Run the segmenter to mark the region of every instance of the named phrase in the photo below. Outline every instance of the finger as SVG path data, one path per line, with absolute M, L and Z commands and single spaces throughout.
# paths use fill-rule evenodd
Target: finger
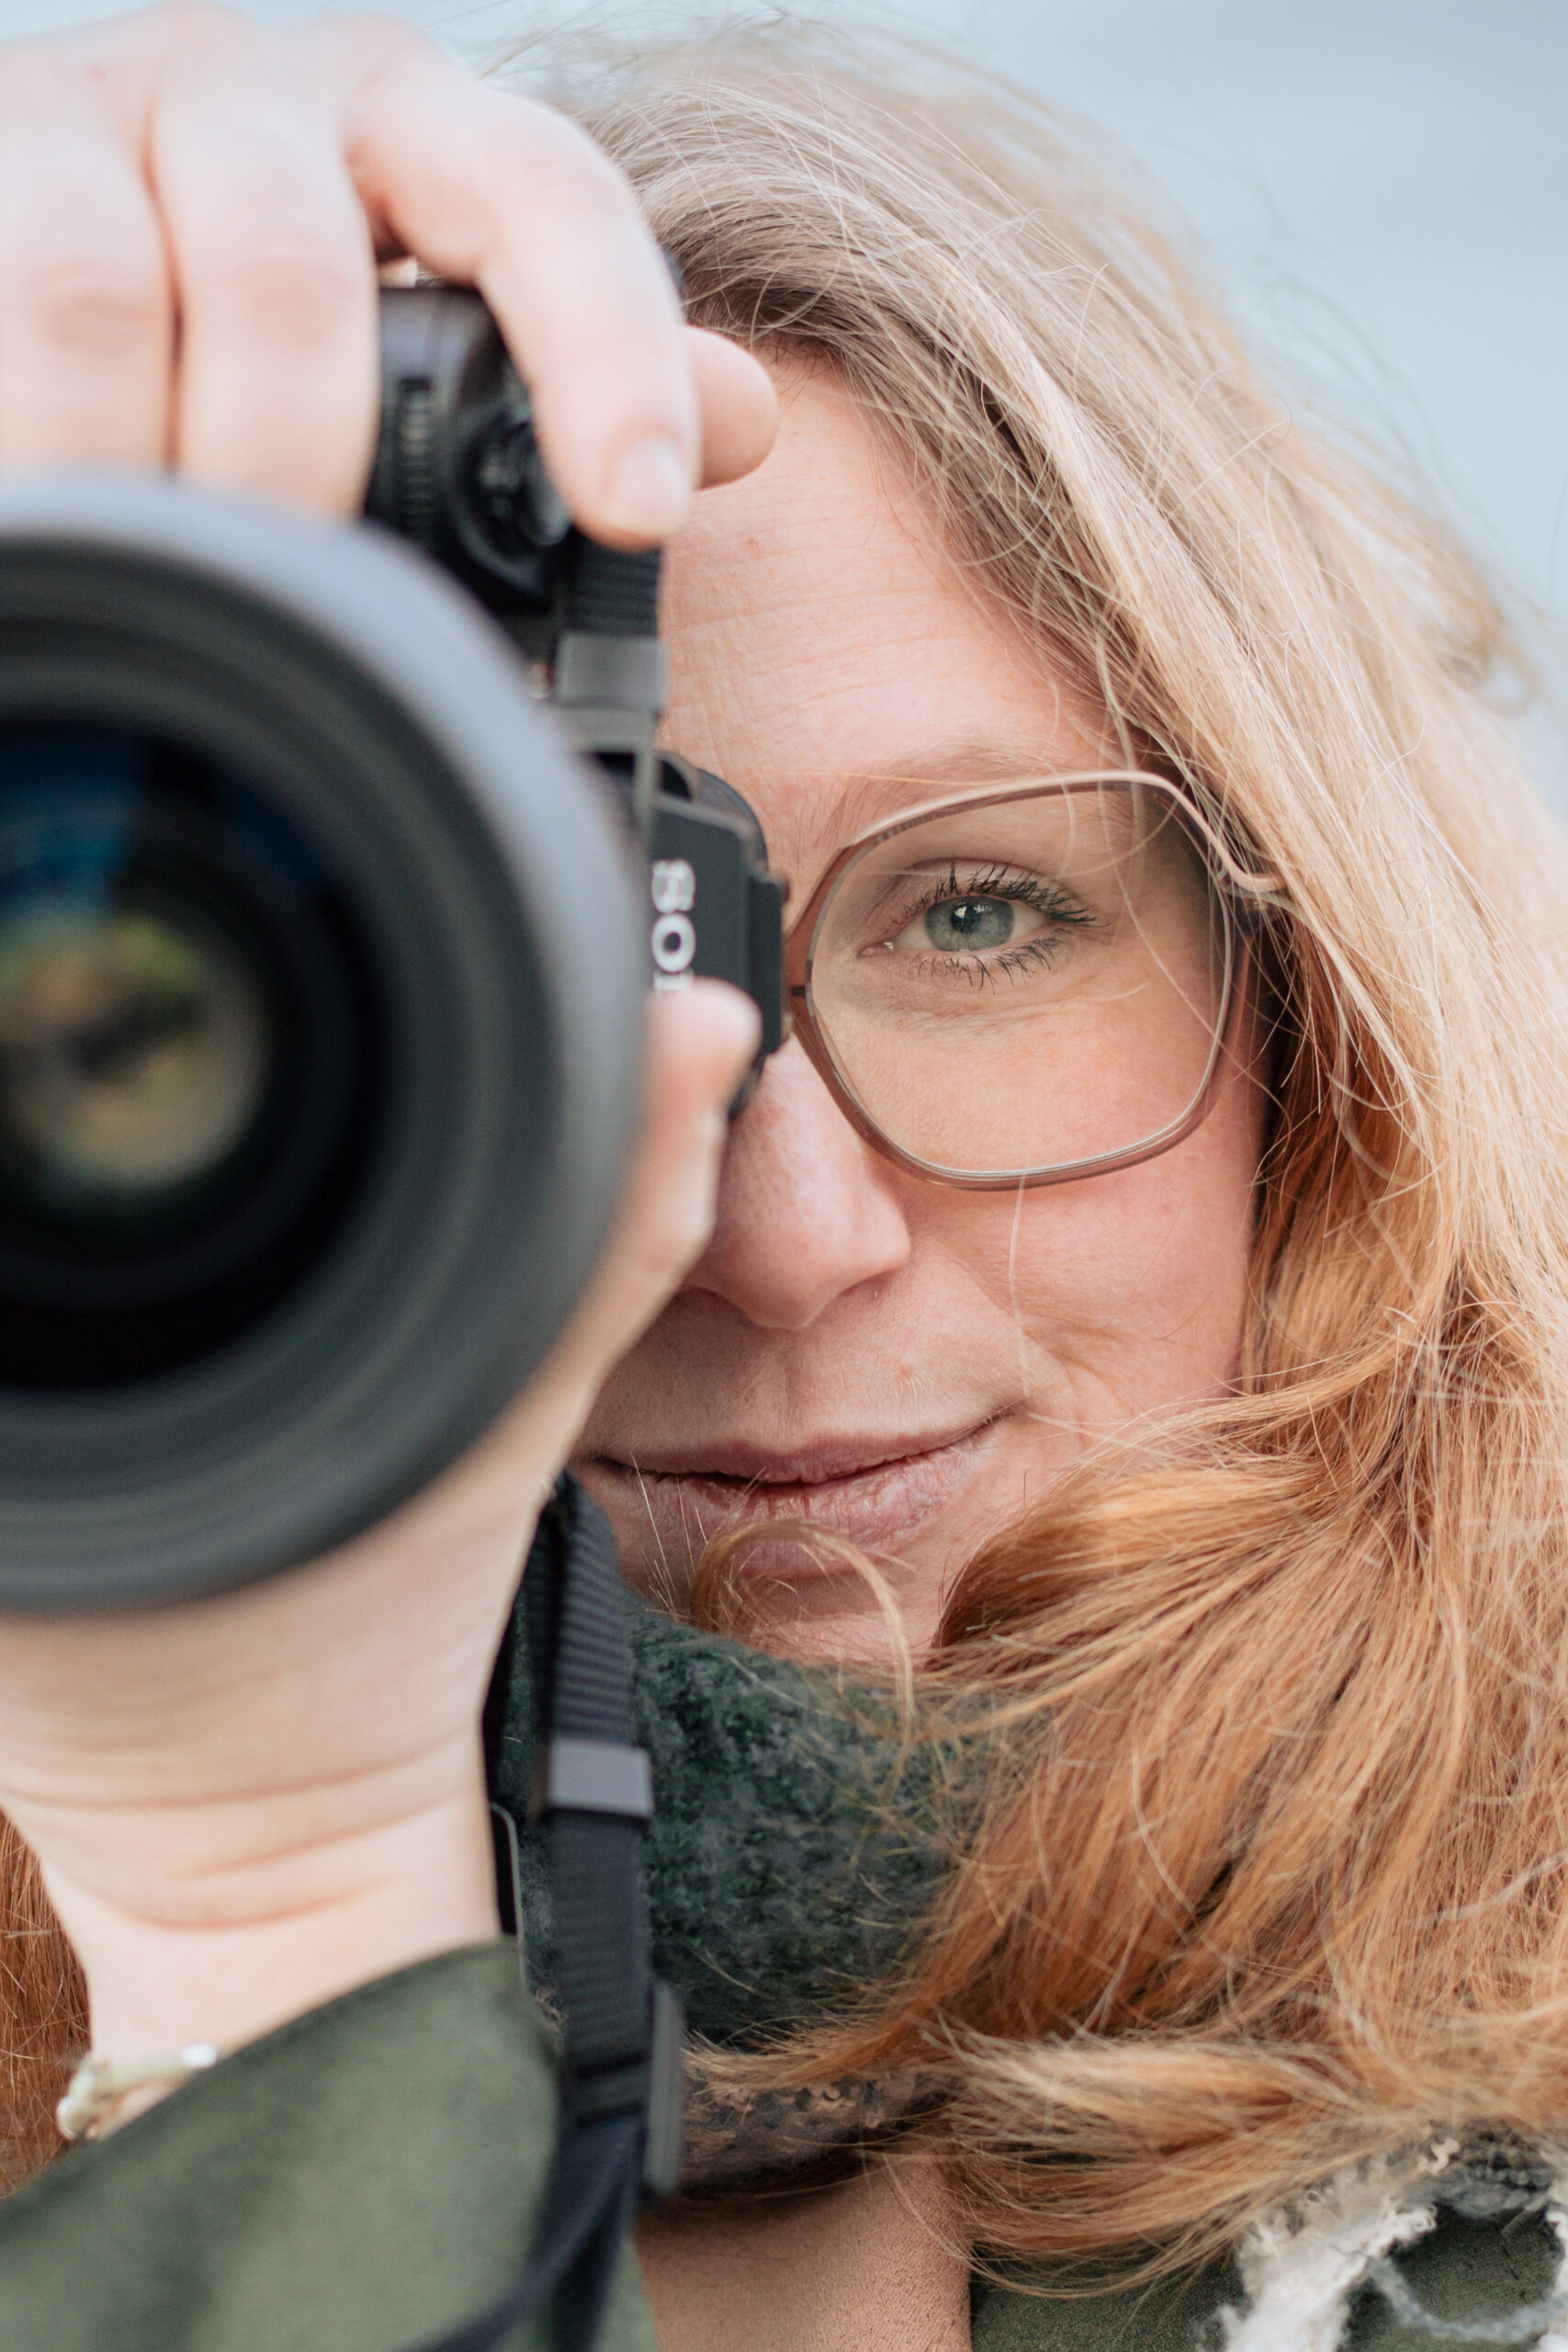
M 166 221 L 182 325 L 175 451 L 183 470 L 208 482 L 344 514 L 358 509 L 373 449 L 378 399 L 375 259 L 368 228 L 340 152 L 335 114 L 281 86 L 280 46 L 226 26 L 185 72 L 171 68 L 155 108 L 150 141 L 150 173 Z
M 81 51 L 27 48 L 0 58 L 0 463 L 158 465 L 166 454 L 172 309 L 163 240 L 127 130 L 98 89 Z
M 772 378 L 757 359 L 735 342 L 703 330 L 687 328 L 687 347 L 696 385 L 702 425 L 702 487 L 716 487 L 744 476 L 761 463 L 774 444 L 779 420 L 778 400 Z
M 719 1167 L 728 1134 L 728 1108 L 756 1050 L 760 1020 L 751 1001 L 723 982 L 701 981 L 687 991 L 655 998 L 651 1001 L 645 1129 L 613 1239 L 563 1344 L 581 1377 L 595 1385 L 650 1323 L 705 1245 L 712 1229 Z
M 673 284 L 623 177 L 581 130 L 549 110 L 470 81 L 424 46 L 401 45 L 367 85 L 347 141 L 350 167 L 373 222 L 441 274 L 477 286 L 491 307 L 534 396 L 542 454 L 565 503 L 584 530 L 612 545 L 638 548 L 661 541 L 684 519 L 697 472 L 699 424 L 692 367 Z
M 672 1285 L 685 1272 L 709 1237 L 719 1160 L 728 1136 L 728 1110 L 756 1049 L 760 1027 L 757 1008 L 748 996 L 722 983 L 708 981 L 650 1001 L 648 1114 L 622 1227 L 630 1250 L 648 1266 L 652 1283 Z

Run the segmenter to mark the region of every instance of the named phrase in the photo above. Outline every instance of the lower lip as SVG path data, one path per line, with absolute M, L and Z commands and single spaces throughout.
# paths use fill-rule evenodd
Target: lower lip
M 952 1443 L 876 1465 L 851 1476 L 818 1482 L 778 1484 L 677 1473 L 644 1473 L 626 1464 L 600 1458 L 593 1467 L 622 1488 L 626 1510 L 647 1521 L 668 1560 L 696 1556 L 705 1544 L 739 1527 L 765 1527 L 773 1521 L 803 1524 L 851 1542 L 862 1550 L 892 1552 L 953 1505 L 980 1475 L 997 1424 L 989 1422 Z M 845 1565 L 791 1547 L 786 1569 L 791 1582 L 853 1574 Z M 778 1577 L 783 1564 L 773 1556 L 776 1547 L 763 1544 L 735 1562 L 740 1575 Z

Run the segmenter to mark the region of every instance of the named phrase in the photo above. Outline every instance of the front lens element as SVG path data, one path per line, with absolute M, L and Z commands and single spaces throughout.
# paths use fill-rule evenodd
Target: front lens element
M 378 1114 L 379 1032 L 369 961 L 326 860 L 265 786 L 175 745 L 118 729 L 34 722 L 0 729 L 0 1387 L 107 1387 L 178 1368 L 229 1344 L 262 1320 L 328 1245 L 352 1197 Z
M 257 978 L 223 938 L 186 910 L 96 906 L 46 892 L 0 913 L 0 1151 L 39 1215 L 99 1221 L 140 1220 L 215 1175 L 253 1125 L 265 1094 L 272 1042 Z
M 1191 823 L 1156 784 L 1099 782 L 986 795 L 904 823 L 864 847 L 841 871 L 818 914 L 810 952 L 810 1005 L 817 1027 L 847 1090 L 889 1142 L 935 1173 L 982 1180 L 1058 1172 L 1133 1155 L 1177 1135 L 1204 1097 L 1225 1023 L 1233 949 L 1228 914 Z

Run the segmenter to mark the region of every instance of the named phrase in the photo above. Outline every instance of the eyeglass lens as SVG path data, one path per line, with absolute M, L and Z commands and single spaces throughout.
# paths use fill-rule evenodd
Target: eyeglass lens
M 892 1144 L 935 1171 L 971 1176 L 1042 1172 L 1132 1153 L 1180 1127 L 1203 1096 L 1225 1018 L 1231 960 L 1229 917 L 1195 840 L 1169 801 L 1150 786 L 1093 784 L 986 799 L 910 822 L 864 848 L 838 877 L 816 922 L 808 991 L 815 1023 L 846 1088 Z

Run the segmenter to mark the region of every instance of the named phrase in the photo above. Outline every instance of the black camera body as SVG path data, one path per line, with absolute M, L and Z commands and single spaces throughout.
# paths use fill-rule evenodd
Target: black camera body
M 387 530 L 346 530 L 155 481 L 39 476 L 0 483 L 0 1608 L 117 1607 L 230 1586 L 310 1559 L 379 1521 L 455 1461 L 503 1410 L 544 1357 L 604 1249 L 638 1120 L 645 991 L 713 972 L 750 989 L 778 1043 L 781 894 L 752 814 L 721 782 L 658 753 L 657 559 L 599 548 L 570 527 L 538 464 L 525 396 L 476 296 L 421 288 L 384 296 L 385 409 L 368 512 Z
M 384 291 L 381 300 L 382 413 L 366 514 L 423 548 L 484 605 L 515 640 L 535 686 L 615 782 L 649 859 L 650 962 L 655 989 L 681 989 L 697 976 L 725 978 L 754 998 L 763 1020 L 757 1068 L 783 1041 L 783 881 L 769 870 L 764 836 L 750 806 L 722 779 L 654 748 L 665 691 L 665 656 L 658 636 L 659 555 L 606 549 L 575 530 L 539 458 L 529 395 L 482 300 L 468 290 L 430 286 Z

